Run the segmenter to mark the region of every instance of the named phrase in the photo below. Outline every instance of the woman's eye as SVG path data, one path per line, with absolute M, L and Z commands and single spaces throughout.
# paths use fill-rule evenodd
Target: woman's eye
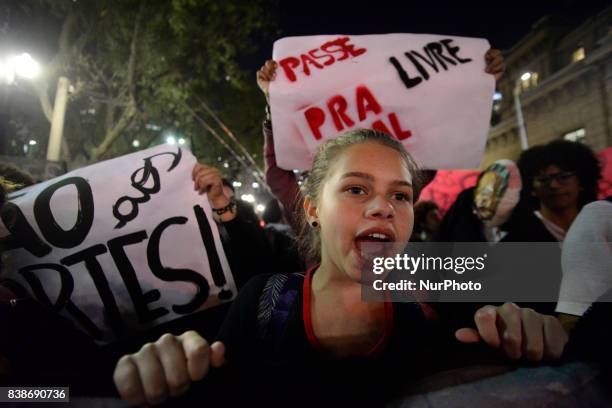
M 401 192 L 396 192 L 398 193 L 394 193 L 394 198 L 399 201 L 411 201 L 411 197 L 409 194 Z
M 365 194 L 365 190 L 361 187 L 355 186 L 353 186 L 348 188 L 345 190 L 352 194 L 358 195 Z

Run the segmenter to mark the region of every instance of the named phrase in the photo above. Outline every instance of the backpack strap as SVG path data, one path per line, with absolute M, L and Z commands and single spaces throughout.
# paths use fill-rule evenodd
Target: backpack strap
M 300 273 L 292 273 L 290 274 L 277 274 L 273 275 L 268 279 L 260 296 L 258 307 L 257 320 L 257 325 L 258 335 L 261 341 L 271 345 L 279 338 L 282 333 L 292 306 L 303 285 L 304 275 Z

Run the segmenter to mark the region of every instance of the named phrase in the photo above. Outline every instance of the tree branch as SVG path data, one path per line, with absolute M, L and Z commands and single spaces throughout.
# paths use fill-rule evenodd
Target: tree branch
M 136 70 L 137 44 L 139 39 L 145 8 L 145 1 L 141 0 L 137 16 L 135 21 L 130 48 L 130 54 L 127 71 L 127 78 L 129 99 L 128 104 L 117 122 L 110 130 L 106 132 L 104 139 L 100 145 L 92 150 L 91 161 L 96 161 L 106 154 L 112 145 L 133 122 L 138 112 L 136 94 L 135 72 Z M 111 109 L 111 103 L 107 108 Z
M 137 16 L 135 21 L 131 44 L 130 47 L 130 55 L 128 64 L 127 77 L 128 89 L 130 98 L 135 107 L 137 107 L 135 76 L 137 49 L 137 43 L 141 28 L 145 7 L 145 1 L 141 0 Z
M 133 103 L 131 101 L 124 111 L 116 125 L 108 132 L 106 134 L 103 140 L 98 147 L 92 149 L 91 159 L 93 162 L 97 161 L 105 154 L 106 154 L 112 145 L 130 125 L 133 121 L 137 112 Z

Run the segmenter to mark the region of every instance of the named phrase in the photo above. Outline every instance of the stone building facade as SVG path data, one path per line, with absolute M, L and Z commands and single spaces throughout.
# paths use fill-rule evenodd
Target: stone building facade
M 545 17 L 535 24 L 531 31 L 509 50 L 504 52 L 507 69 L 497 88 L 492 123 L 481 167 L 486 167 L 494 161 L 503 158 L 517 159 L 521 151 L 518 124 L 513 93 L 517 86 L 525 124 L 528 146 L 546 143 L 557 138 L 582 142 L 589 145 L 596 153 L 612 145 L 612 6 L 587 19 L 578 26 L 569 27 L 552 17 Z

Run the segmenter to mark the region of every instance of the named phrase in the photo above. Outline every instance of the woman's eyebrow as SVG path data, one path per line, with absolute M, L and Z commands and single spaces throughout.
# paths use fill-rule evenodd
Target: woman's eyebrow
M 412 184 L 410 182 L 403 180 L 396 180 L 391 183 L 393 185 L 406 186 L 412 188 Z
M 341 176 L 341 180 L 342 179 L 353 177 L 356 177 L 365 179 L 369 181 L 374 181 L 375 179 L 373 176 L 367 173 L 359 172 L 347 172 Z M 412 187 L 412 185 L 410 182 L 403 180 L 395 180 L 390 183 L 392 185 L 399 185 L 403 186 Z
M 374 177 L 371 175 L 367 173 L 359 172 L 348 172 L 344 174 L 343 174 L 341 178 L 342 179 L 353 177 L 363 178 L 366 179 L 370 181 L 374 181 Z

